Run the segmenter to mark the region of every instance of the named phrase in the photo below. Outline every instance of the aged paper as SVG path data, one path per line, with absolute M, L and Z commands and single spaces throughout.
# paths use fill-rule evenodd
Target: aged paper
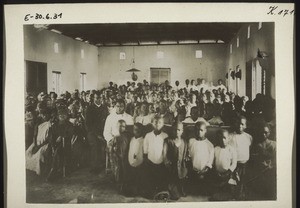
M 7 201 L 7 207 L 11 208 L 36 207 L 93 207 L 142 206 L 138 204 L 34 204 L 26 203 L 26 182 L 24 137 L 25 133 L 24 124 L 24 100 L 25 94 L 24 73 L 24 44 L 23 25 L 34 24 L 72 24 L 95 23 L 132 23 L 203 22 L 275 22 L 275 68 L 277 133 L 277 201 L 242 201 L 220 202 L 195 202 L 161 203 L 157 204 L 147 203 L 141 205 L 147 207 L 159 206 L 164 207 L 170 206 L 175 207 L 197 207 L 201 206 L 210 207 L 292 207 L 292 148 L 294 136 L 294 115 L 295 111 L 294 88 L 294 34 L 294 4 L 258 3 L 245 3 L 241 4 L 235 3 L 170 3 L 152 4 L 141 3 L 119 4 L 54 4 L 24 5 L 5 5 L 5 12 L 5 69 L 5 90 L 4 94 L 5 128 L 5 140 L 7 152 L 7 187 L 5 196 Z M 35 19 L 36 13 L 46 16 L 47 13 L 63 14 L 60 18 L 52 19 Z

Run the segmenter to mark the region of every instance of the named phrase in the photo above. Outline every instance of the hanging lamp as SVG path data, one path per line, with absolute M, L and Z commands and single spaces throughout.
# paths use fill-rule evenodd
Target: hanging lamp
M 133 57 L 131 61 L 131 68 L 126 71 L 127 72 L 132 72 L 132 73 L 131 77 L 133 81 L 135 81 L 139 78 L 138 77 L 135 73 L 136 72 L 140 72 L 140 70 L 136 68 L 135 67 L 135 55 L 134 46 L 133 49 Z

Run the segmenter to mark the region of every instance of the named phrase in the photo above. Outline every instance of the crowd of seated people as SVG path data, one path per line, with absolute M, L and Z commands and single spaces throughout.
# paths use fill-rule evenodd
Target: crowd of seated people
M 161 199 L 171 198 L 175 200 L 186 195 L 186 187 L 194 186 L 205 194 L 215 196 L 217 191 L 223 190 L 230 195 L 230 199 L 245 199 L 248 186 L 268 194 L 271 198 L 276 196 L 276 141 L 275 102 L 272 98 L 262 94 L 257 94 L 254 100 L 250 100 L 245 96 L 240 96 L 228 91 L 220 79 L 215 87 L 211 82 L 207 85 L 204 79 L 186 80 L 182 86 L 177 80 L 174 87 L 167 81 L 161 84 L 150 84 L 145 80 L 139 83 L 129 82 L 125 85 L 118 85 L 112 82 L 106 87 L 100 90 L 66 92 L 60 95 L 53 92 L 35 95 L 28 93 L 25 104 L 25 123 L 26 169 L 34 172 L 48 181 L 52 181 L 61 176 L 67 176 L 77 169 L 86 166 L 90 167 L 90 173 L 97 174 L 104 170 L 112 177 L 121 193 L 127 196 L 135 196 L 139 195 L 150 198 Z

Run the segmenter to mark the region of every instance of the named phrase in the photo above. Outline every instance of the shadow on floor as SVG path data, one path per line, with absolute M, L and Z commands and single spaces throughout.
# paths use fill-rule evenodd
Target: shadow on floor
M 98 175 L 92 174 L 86 169 L 81 169 L 74 172 L 69 176 L 64 178 L 60 178 L 54 182 L 46 182 L 44 178 L 40 177 L 29 171 L 26 172 L 26 193 L 27 203 L 98 203 L 137 203 L 156 202 L 139 196 L 133 197 L 126 197 L 118 193 L 117 188 L 115 184 L 109 175 L 106 175 L 104 171 Z M 210 197 L 193 191 L 188 191 L 186 197 L 181 197 L 177 202 L 198 202 L 209 201 Z M 257 200 L 262 200 L 267 199 L 262 197 L 253 191 L 248 193 L 248 196 L 246 200 L 252 201 Z M 217 193 L 218 200 L 214 199 L 214 201 L 229 201 L 228 193 Z
M 91 174 L 87 169 L 82 169 L 73 173 L 69 176 L 65 178 L 61 178 L 54 182 L 47 182 L 42 178 L 37 176 L 32 172 L 28 171 L 26 177 L 27 184 L 26 187 L 27 190 L 26 195 L 27 199 L 27 203 L 137 203 L 154 202 L 154 201 L 141 197 L 126 197 L 118 193 L 117 188 L 114 183 L 109 176 L 102 172 L 98 175 Z M 208 196 L 197 196 L 189 195 L 189 196 L 180 198 L 178 201 L 185 202 L 195 202 L 208 201 Z

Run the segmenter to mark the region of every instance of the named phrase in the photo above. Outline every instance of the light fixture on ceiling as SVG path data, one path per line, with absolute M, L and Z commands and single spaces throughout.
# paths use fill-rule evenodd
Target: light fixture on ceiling
M 180 39 L 179 44 L 196 44 L 199 42 L 196 40 L 181 40 Z
M 224 44 L 222 43 L 226 43 L 222 40 L 217 40 L 217 43 Z
M 62 34 L 62 32 L 55 29 L 51 29 L 50 31 L 60 34 Z
M 33 25 L 34 27 L 35 28 L 39 31 L 41 31 L 45 29 L 48 29 L 49 24 L 35 24 Z
M 79 37 L 76 37 L 75 40 L 83 41 L 83 39 Z
M 120 45 L 127 46 L 132 46 L 139 45 L 139 43 L 135 42 L 125 42 L 127 43 L 123 43 Z
M 216 40 L 202 39 L 204 40 L 200 40 L 199 43 L 217 43 L 217 41 Z
M 140 45 L 156 45 L 159 43 L 155 41 L 142 41 L 141 40 Z
M 161 41 L 160 44 L 164 45 L 164 44 L 168 45 L 169 44 L 177 44 L 177 41 Z
M 131 64 L 131 68 L 126 71 L 127 72 L 132 72 L 132 73 L 131 77 L 133 81 L 135 81 L 139 78 L 138 77 L 135 73 L 136 72 L 140 72 L 140 70 L 135 68 L 135 51 L 133 46 L 133 56 L 130 66 Z
M 96 46 L 103 46 L 103 44 L 101 43 L 97 43 Z
M 121 45 L 119 43 L 115 43 L 111 42 L 112 43 L 105 43 L 106 46 L 116 46 Z

